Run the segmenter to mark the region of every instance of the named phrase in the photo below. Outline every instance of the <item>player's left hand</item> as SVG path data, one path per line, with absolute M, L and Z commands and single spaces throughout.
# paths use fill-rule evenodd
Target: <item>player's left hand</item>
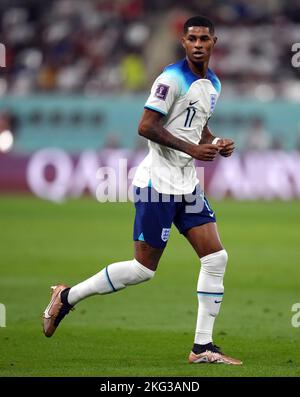
M 220 139 L 217 143 L 217 144 L 219 147 L 219 154 L 223 156 L 224 157 L 230 157 L 233 152 L 235 148 L 234 141 L 230 139 L 227 139 L 223 138 L 225 139 Z

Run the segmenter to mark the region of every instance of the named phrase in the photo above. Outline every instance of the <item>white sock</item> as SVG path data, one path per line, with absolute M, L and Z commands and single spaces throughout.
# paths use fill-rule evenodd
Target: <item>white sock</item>
M 86 297 L 97 294 L 108 294 L 122 289 L 129 285 L 134 285 L 149 280 L 154 276 L 155 272 L 142 265 L 135 259 L 132 260 L 114 263 L 109 265 L 98 273 L 86 280 L 76 285 L 70 289 L 68 296 L 68 301 L 70 305 L 74 305 Z
M 213 341 L 212 336 L 214 323 L 215 319 L 219 312 L 224 292 L 223 279 L 228 258 L 226 250 L 221 250 L 201 258 L 201 268 L 199 276 L 197 288 L 198 300 L 198 313 L 194 343 L 203 345 Z

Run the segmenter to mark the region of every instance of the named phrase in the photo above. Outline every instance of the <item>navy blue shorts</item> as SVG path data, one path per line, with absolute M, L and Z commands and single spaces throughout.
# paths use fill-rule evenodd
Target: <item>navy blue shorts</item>
M 151 246 L 157 248 L 163 248 L 166 246 L 170 233 L 172 223 L 174 223 L 180 233 L 184 234 L 188 230 L 193 227 L 216 221 L 215 215 L 198 184 L 193 193 L 185 195 L 168 195 L 159 193 L 152 187 L 141 188 L 134 186 L 134 199 L 136 211 L 135 216 L 133 240 L 138 241 L 145 241 Z

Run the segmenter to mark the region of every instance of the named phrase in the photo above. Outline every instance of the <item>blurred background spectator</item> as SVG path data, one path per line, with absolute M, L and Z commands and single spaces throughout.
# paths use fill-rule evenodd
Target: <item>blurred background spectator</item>
M 253 119 L 249 128 L 244 136 L 245 140 L 243 149 L 244 148 L 245 151 L 250 150 L 266 150 L 271 148 L 271 138 L 270 134 L 266 129 L 264 125 L 264 121 L 259 117 Z
M 9 111 L 2 111 L 0 114 L 0 153 L 5 153 L 10 151 L 13 146 L 15 133 L 17 129 L 16 126 L 16 120 L 12 113 Z
M 136 91 L 144 90 L 165 64 L 173 62 L 181 51 L 177 36 L 181 36 L 183 22 L 191 15 L 200 13 L 212 18 L 217 26 L 217 34 L 220 38 L 213 59 L 212 66 L 222 79 L 224 93 L 230 95 L 234 94 L 273 97 L 280 95 L 285 97 L 300 98 L 299 79 L 299 68 L 291 67 L 291 44 L 300 39 L 300 0 L 270 0 L 263 2 L 256 0 L 249 2 L 245 0 L 212 1 L 208 0 L 199 1 L 117 0 L 112 1 L 100 0 L 50 0 L 43 2 L 36 0 L 2 0 L 0 4 L 1 18 L 0 35 L 7 48 L 7 66 L 2 74 L 1 93 L 24 94 L 34 92 L 72 92 L 100 94 L 105 92 Z

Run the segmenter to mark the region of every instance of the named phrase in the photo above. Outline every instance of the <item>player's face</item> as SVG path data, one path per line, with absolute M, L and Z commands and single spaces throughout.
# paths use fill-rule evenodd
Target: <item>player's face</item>
M 187 33 L 183 36 L 182 40 L 182 44 L 186 52 L 187 57 L 194 63 L 199 63 L 208 62 L 213 48 L 217 40 L 217 38 L 210 33 L 208 27 L 194 26 L 196 27 L 189 27 Z

